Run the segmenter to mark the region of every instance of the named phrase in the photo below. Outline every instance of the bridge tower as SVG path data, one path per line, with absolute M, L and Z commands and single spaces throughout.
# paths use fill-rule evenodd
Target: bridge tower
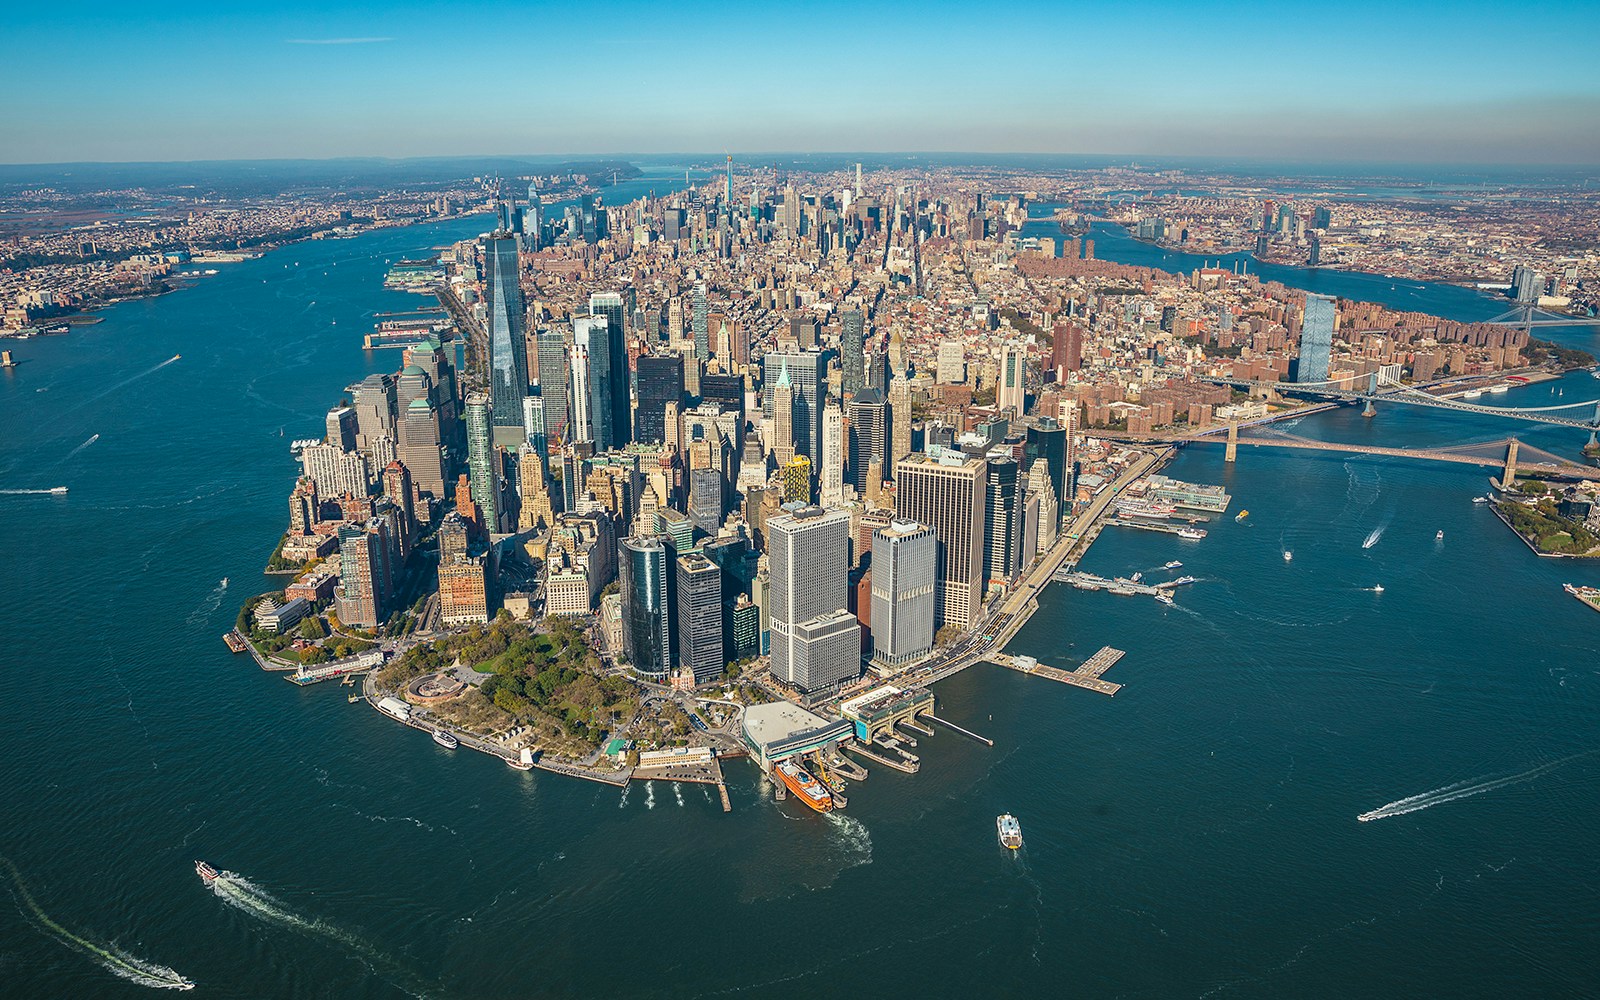
M 1376 413 L 1375 405 L 1372 397 L 1368 396 L 1365 400 L 1362 416 L 1368 418 L 1374 417 Z
M 1231 464 L 1236 462 L 1238 441 L 1238 419 L 1230 419 L 1225 456 L 1225 462 Z
M 1514 436 L 1508 440 L 1506 461 L 1501 482 L 1503 488 L 1509 489 L 1514 488 L 1517 469 L 1518 440 Z

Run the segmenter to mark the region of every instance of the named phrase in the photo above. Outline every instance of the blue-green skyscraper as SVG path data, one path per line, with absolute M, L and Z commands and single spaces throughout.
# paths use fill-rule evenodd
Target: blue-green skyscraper
M 517 240 L 498 234 L 485 240 L 485 254 L 488 324 L 491 419 L 495 443 L 516 448 L 524 439 L 524 400 L 529 386 L 523 297 L 521 292 Z

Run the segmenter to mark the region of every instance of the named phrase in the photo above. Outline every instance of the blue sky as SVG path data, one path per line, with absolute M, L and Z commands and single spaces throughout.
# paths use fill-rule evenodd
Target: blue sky
M 223 3 L 209 6 L 49 2 L 8 10 L 0 52 L 0 162 L 291 157 L 713 151 L 992 151 L 1242 156 L 1285 159 L 1478 163 L 1600 163 L 1600 67 L 1585 50 L 1598 8 L 1583 4 L 1357 3 L 1343 5 L 1140 3 L 803 3 L 771 4 L 602 2 L 499 4 Z

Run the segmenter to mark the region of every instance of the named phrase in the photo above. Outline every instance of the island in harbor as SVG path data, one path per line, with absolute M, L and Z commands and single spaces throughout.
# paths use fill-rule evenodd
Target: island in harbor
M 509 764 L 614 784 L 665 775 L 724 787 L 720 761 L 747 756 L 774 787 L 822 813 L 846 807 L 846 787 L 876 765 L 916 773 L 916 746 L 941 720 L 930 685 L 982 661 L 1111 696 L 1122 686 L 1101 676 L 1122 656 L 1110 646 L 1074 664 L 1006 652 L 1052 580 L 1172 608 L 1189 582 L 1176 558 L 1151 577 L 1103 578 L 1076 568 L 1103 529 L 1165 533 L 1175 546 L 1202 545 L 1232 500 L 1221 488 L 1160 475 L 1182 446 L 1225 438 L 1231 462 L 1244 431 L 1350 404 L 1486 408 L 1473 401 L 1555 378 L 1587 357 L 1537 340 L 1517 322 L 1452 320 L 1372 302 L 1327 298 L 1221 266 L 1181 274 L 1096 260 L 1091 240 L 1022 235 L 1033 201 L 1065 194 L 1030 170 L 981 182 L 1032 195 L 973 196 L 974 178 L 955 168 L 826 169 L 779 178 L 728 160 L 720 177 L 619 205 L 585 194 L 557 212 L 523 184 L 492 183 L 489 232 L 389 266 L 386 285 L 427 299 L 415 312 L 380 314 L 362 343 L 372 358 L 399 357 L 346 387 L 316 437 L 283 438 L 302 467 L 269 568 L 290 582 L 244 606 L 228 644 L 296 684 L 362 683 L 351 695 L 440 743 L 497 755 Z M 1499 512 L 1541 552 L 1589 551 L 1593 469 L 1565 456 L 1525 452 L 1530 468 L 1579 481 L 1557 497 L 1504 499 Z M 915 186 L 921 201 L 880 200 L 873 192 Z M 1279 435 L 1254 445 L 1338 447 Z

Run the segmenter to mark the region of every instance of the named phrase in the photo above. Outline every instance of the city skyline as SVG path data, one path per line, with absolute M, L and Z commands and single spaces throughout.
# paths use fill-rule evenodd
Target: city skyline
M 1524 60 L 1512 75 L 1482 71 L 1504 59 L 1501 34 L 1488 27 L 1507 12 L 1491 5 L 1365 5 L 1334 24 L 1289 9 L 1245 6 L 1205 19 L 1174 3 L 1144 9 L 1135 25 L 1113 8 L 1022 6 L 1005 18 L 947 5 L 878 4 L 870 13 L 829 3 L 779 12 L 713 6 L 693 21 L 653 4 L 615 3 L 575 11 L 476 4 L 447 12 L 409 3 L 373 11 L 295 3 L 198 12 L 127 10 L 106 5 L 30 9 L 12 17 L 0 80 L 13 100 L 3 160 L 12 163 L 123 162 L 299 157 L 681 153 L 719 149 L 1221 156 L 1330 161 L 1585 164 L 1600 159 L 1600 79 L 1579 59 Z M 539 38 L 592 37 L 597 72 L 578 73 L 538 56 Z M 1552 4 L 1524 14 L 1554 27 L 1583 17 L 1576 4 Z M 445 82 L 488 72 L 497 80 L 466 97 Z M 795 53 L 787 39 L 820 36 L 830 40 Z M 493 36 L 467 29 L 499 25 Z

